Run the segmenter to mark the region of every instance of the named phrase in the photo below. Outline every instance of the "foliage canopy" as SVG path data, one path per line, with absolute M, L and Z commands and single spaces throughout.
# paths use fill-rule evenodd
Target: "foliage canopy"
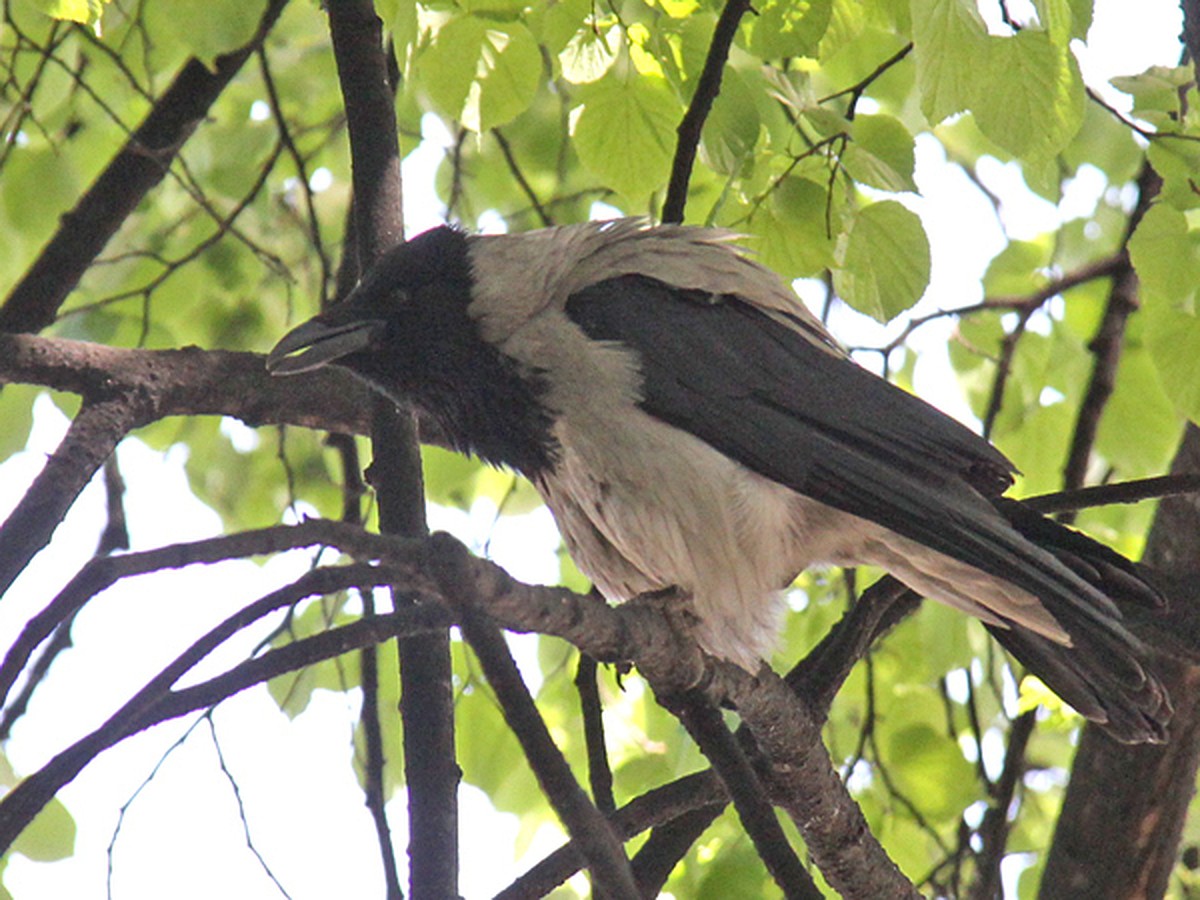
M 860 347 L 859 359 L 910 387 L 918 372 L 935 371 L 1021 471 L 1024 496 L 1163 474 L 1176 454 L 1187 421 L 1200 419 L 1200 101 L 1193 67 L 1160 65 L 1104 85 L 1086 83 L 1077 55 L 1094 22 L 1090 0 L 1034 0 L 1017 19 L 1002 3 L 938 0 L 732 0 L 560 0 L 377 0 L 397 87 L 394 105 L 402 150 L 435 157 L 404 189 L 441 209 L 408 207 L 409 218 L 519 231 L 613 212 L 729 227 Z M 42 546 L 77 494 L 128 433 L 157 450 L 185 446 L 189 485 L 235 535 L 309 515 L 356 520 L 358 455 L 367 456 L 365 398 L 327 383 L 285 403 L 255 359 L 288 327 L 332 301 L 355 275 L 348 207 L 353 184 L 345 102 L 366 88 L 346 80 L 323 11 L 305 0 L 174 0 L 170 3 L 87 0 L 6 0 L 1 22 L 0 169 L 0 341 L 0 459 L 22 452 L 43 392 L 76 421 L 61 452 L 0 532 L 4 587 Z M 850 671 L 823 725 L 827 751 L 874 834 L 906 877 L 932 896 L 994 896 L 1006 858 L 1021 897 L 1037 895 L 1082 723 L 1009 660 L 973 621 L 929 603 L 900 623 Z M 390 799 L 405 783 L 395 643 L 382 642 L 372 659 L 330 652 L 259 674 L 284 715 L 305 717 L 317 692 L 368 692 L 352 755 L 362 783 Z M 525 842 L 556 818 L 477 658 L 457 636 L 451 645 L 458 765 L 497 810 L 517 815 Z M 624 806 L 707 765 L 676 717 L 643 688 L 602 669 L 599 679 L 615 804 Z M 661 876 L 674 897 L 773 896 L 776 886 L 734 812 L 720 804 Z M 422 450 L 428 500 L 489 523 L 463 533 L 485 555 L 492 533 L 523 526 L 539 503 L 530 486 L 436 447 Z M 545 636 L 522 662 L 548 730 L 581 781 L 596 771 L 595 743 L 578 711 L 576 648 Z M 799 579 L 775 668 L 785 672 L 827 636 L 871 573 L 810 572 Z M 349 580 L 252 624 L 261 648 L 281 651 L 364 622 L 364 601 Z M 1141 554 L 1156 507 L 1144 504 L 1085 509 L 1077 524 L 1128 555 Z M 68 808 L 47 796 L 45 807 L 10 851 L 44 861 L 70 855 L 74 828 Z M 1 733 L 38 724 L 41 673 L 25 667 L 40 639 L 14 665 Z M 963 281 L 947 231 L 985 237 L 994 247 L 980 285 Z M 16 583 L 10 645 L 75 571 L 50 584 Z M 1198 879 L 1169 846 L 1159 878 L 1185 897 Z M 51 661 L 68 641 L 76 609 L 61 607 L 41 654 Z M 949 337 L 948 364 L 926 363 L 929 331 Z M 122 507 L 116 463 L 108 462 L 110 526 Z M 561 552 L 557 581 L 580 592 L 588 586 Z M 930 199 L 949 183 L 963 194 L 962 213 Z M 1031 203 L 1043 212 L 1032 227 L 1012 212 Z M 17 785 L 18 775 L 0 758 L 0 784 Z M 247 540 L 238 555 L 266 554 L 264 545 Z M 663 851 L 639 835 L 629 850 Z M 846 885 L 815 866 L 817 884 Z M 116 425 L 95 425 L 111 401 Z M 387 763 L 373 773 L 372 740 Z M 1195 854 L 1194 816 L 1183 842 Z M 1191 706 L 1177 700 L 1185 732 Z M 121 545 L 103 541 L 97 560 Z M 148 355 L 103 355 L 109 347 Z

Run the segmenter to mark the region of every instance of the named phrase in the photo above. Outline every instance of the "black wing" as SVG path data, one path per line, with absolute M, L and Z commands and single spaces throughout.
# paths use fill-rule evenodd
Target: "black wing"
M 1058 563 L 1033 547 L 1003 521 L 984 494 L 999 494 L 1011 481 L 1012 464 L 986 441 L 929 405 L 826 349 L 761 309 L 732 295 L 710 296 L 676 289 L 645 276 L 631 275 L 600 282 L 570 297 L 566 313 L 593 339 L 619 342 L 638 351 L 643 379 L 642 407 L 655 417 L 687 431 L 756 472 L 826 504 L 880 524 L 943 553 L 1015 583 L 1041 597 L 1049 580 L 1056 583 L 1056 593 L 1077 593 L 1081 585 Z
M 985 440 L 934 408 L 824 348 L 805 322 L 786 323 L 739 297 L 681 290 L 642 275 L 627 275 L 601 282 L 570 297 L 565 311 L 591 339 L 618 342 L 638 352 L 643 380 L 642 408 L 656 418 L 687 431 L 756 472 L 837 509 L 865 518 L 1018 586 L 1039 597 L 1072 638 L 1073 650 L 1018 627 L 990 629 L 1004 644 L 1085 715 L 1105 722 L 1120 740 L 1161 740 L 1171 711 L 1160 683 L 1141 666 L 1145 648 L 1121 625 L 1121 614 L 1109 597 L 1152 607 L 1160 598 L 1126 559 L 1084 537 L 998 496 L 1011 482 L 1012 464 Z

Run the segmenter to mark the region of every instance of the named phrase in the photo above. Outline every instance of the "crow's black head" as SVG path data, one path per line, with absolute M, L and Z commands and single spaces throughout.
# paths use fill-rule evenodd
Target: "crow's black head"
M 456 446 L 495 464 L 507 465 L 532 476 L 549 463 L 552 450 L 549 416 L 539 403 L 542 391 L 537 373 L 520 371 L 516 364 L 483 340 L 469 311 L 473 282 L 467 235 L 447 227 L 438 227 L 390 250 L 345 300 L 288 333 L 267 356 L 267 370 L 276 375 L 300 374 L 331 363 L 342 366 L 395 400 L 414 404 L 436 419 Z

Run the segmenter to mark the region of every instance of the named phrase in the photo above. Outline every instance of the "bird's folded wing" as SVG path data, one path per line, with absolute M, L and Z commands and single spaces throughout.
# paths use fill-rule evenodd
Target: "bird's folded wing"
M 698 437 L 757 473 L 831 506 L 872 521 L 938 551 L 1012 583 L 1062 609 L 1061 603 L 1087 618 L 1118 616 L 1111 603 L 1042 549 L 1028 542 L 999 515 L 986 495 L 998 495 L 1011 479 L 1012 465 L 987 442 L 941 412 L 829 350 L 804 322 L 789 323 L 739 297 L 678 290 L 653 279 L 634 275 L 611 279 L 581 290 L 567 301 L 566 313 L 591 339 L 619 342 L 638 354 L 643 382 L 641 405 L 649 414 Z

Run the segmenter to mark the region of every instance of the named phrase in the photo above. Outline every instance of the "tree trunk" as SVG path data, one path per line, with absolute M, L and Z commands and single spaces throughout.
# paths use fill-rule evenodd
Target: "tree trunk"
M 1177 858 L 1177 849 L 1200 763 L 1200 667 L 1172 659 L 1163 661 L 1159 672 L 1176 708 L 1169 742 L 1162 746 L 1129 746 L 1116 743 L 1091 724 L 1084 728 L 1038 896 L 1047 900 L 1118 898 L 1158 898 L 1164 895 Z M 1146 546 L 1145 561 L 1170 580 L 1191 590 L 1174 591 L 1173 603 L 1195 602 L 1200 568 L 1200 496 L 1188 495 L 1162 500 Z M 1190 425 L 1171 469 L 1175 473 L 1200 473 L 1200 429 Z

